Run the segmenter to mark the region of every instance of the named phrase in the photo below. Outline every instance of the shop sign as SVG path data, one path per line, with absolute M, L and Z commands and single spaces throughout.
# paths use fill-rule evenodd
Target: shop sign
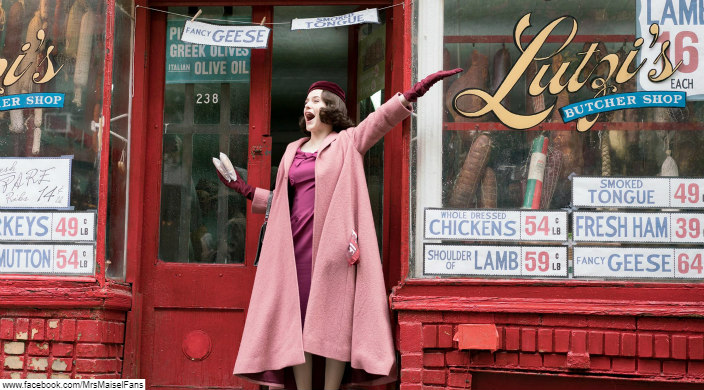
M 0 209 L 70 209 L 71 164 L 74 156 L 63 156 L 55 158 L 12 158 L 0 157 Z
M 250 75 L 250 57 L 251 49 L 240 47 L 228 47 L 190 43 L 185 42 L 180 40 L 183 28 L 182 23 L 178 21 L 168 21 L 167 27 L 166 62 L 166 72 L 165 76 L 167 84 L 201 83 L 217 83 L 248 82 Z
M 424 239 L 463 240 L 511 241 L 553 241 L 564 242 L 567 238 L 567 213 L 562 211 L 531 211 L 472 209 L 442 209 L 426 208 L 424 222 Z
M 567 248 L 555 246 L 483 246 L 461 245 L 424 244 L 424 275 L 460 276 L 520 276 L 543 277 L 567 277 Z
M 581 57 L 576 68 L 570 66 L 571 61 L 563 61 L 551 78 L 547 79 L 548 70 L 555 65 L 549 59 L 562 52 L 573 40 L 578 32 L 578 21 L 570 16 L 562 16 L 551 21 L 536 34 L 525 47 L 522 42 L 522 37 L 530 25 L 531 13 L 527 13 L 516 23 L 513 33 L 514 43 L 521 54 L 503 81 L 494 93 L 475 88 L 468 88 L 459 92 L 453 99 L 453 108 L 459 115 L 469 118 L 476 118 L 492 113 L 505 125 L 514 129 L 528 129 L 536 126 L 549 117 L 556 106 L 558 94 L 564 91 L 574 93 L 586 86 L 595 93 L 594 98 L 597 99 L 619 91 L 619 87 L 640 73 L 656 86 L 664 85 L 682 64 L 681 60 L 675 63 L 670 60 L 668 49 L 670 42 L 665 35 L 661 37 L 657 22 L 650 26 L 647 43 L 643 37 L 637 37 L 633 43 L 633 48 L 623 59 L 613 52 L 602 57 L 596 65 L 590 65 L 598 50 L 598 42 L 591 43 L 583 52 L 577 54 Z M 576 120 L 576 129 L 581 132 L 589 130 L 599 118 L 599 112 L 612 111 L 616 109 L 637 107 L 637 103 L 645 104 L 647 97 L 651 101 L 648 107 L 669 107 L 677 99 L 677 107 L 684 107 L 684 101 L 677 94 L 667 91 L 643 95 L 639 100 L 628 100 L 628 96 L 617 94 L 611 97 L 624 97 L 623 105 L 618 100 L 600 99 L 596 102 L 592 102 L 591 111 L 595 115 L 578 117 L 579 110 L 584 110 L 589 104 L 572 106 L 572 112 L 562 112 L 563 120 Z M 538 61 L 542 64 L 533 80 L 528 80 L 528 95 L 538 96 L 546 92 L 553 97 L 552 103 L 546 106 L 544 110 L 531 114 L 514 112 L 503 106 L 502 102 L 517 85 L 524 86 L 519 82 L 533 61 Z M 548 43 L 548 39 L 561 24 L 566 24 L 569 32 L 561 42 L 556 42 L 559 46 L 552 54 L 543 57 L 538 54 Z M 658 54 L 648 66 L 656 68 L 646 72 L 645 61 L 635 62 L 641 48 L 653 46 Z M 475 97 L 483 102 L 484 106 L 473 112 L 464 111 L 457 106 L 458 100 Z M 590 78 L 597 68 L 604 69 L 605 74 Z M 588 72 L 589 76 L 581 80 L 583 72 Z M 573 68 L 572 73 L 568 73 L 568 68 Z
M 577 211 L 572 214 L 573 240 L 579 242 L 621 242 L 644 243 L 694 243 L 699 244 L 704 242 L 704 214 L 686 213 L 638 213 L 616 212 L 585 212 Z
M 95 245 L 79 244 L 59 244 L 55 245 L 29 244 L 0 244 L 0 274 L 70 275 L 94 275 L 95 269 Z
M 0 212 L 0 242 L 7 241 L 95 241 L 95 232 L 96 212 Z
M 574 247 L 574 277 L 632 278 L 667 278 L 704 279 L 702 260 L 704 249 L 700 248 L 656 248 L 590 247 Z
M 704 178 L 680 178 L 652 177 L 648 178 L 626 177 L 575 177 L 572 181 L 572 204 L 576 207 L 589 207 L 636 208 L 704 208 Z
M 181 41 L 203 45 L 242 48 L 266 48 L 270 31 L 269 27 L 254 25 L 226 26 L 214 25 L 193 21 L 186 21 L 181 37 Z
M 700 65 L 704 66 L 704 6 L 703 0 L 640 0 L 636 2 L 637 13 L 636 32 L 637 36 L 645 36 L 652 33 L 651 26 L 657 25 L 659 29 L 659 42 L 665 43 L 662 49 L 657 46 L 652 47 L 644 46 L 639 54 L 639 62 L 645 60 L 646 64 L 637 75 L 638 91 L 653 91 L 657 90 L 678 91 L 686 91 L 688 100 L 704 100 L 704 81 L 701 76 L 702 69 Z M 660 56 L 662 51 L 667 51 L 674 64 L 679 64 L 676 74 L 664 82 L 655 82 L 648 77 L 650 70 L 659 71 L 658 67 L 651 64 Z
M 342 27 L 359 24 L 370 23 L 379 23 L 378 13 L 377 9 L 367 9 L 365 10 L 338 16 L 301 19 L 293 19 L 291 23 L 291 30 L 311 29 L 315 29 L 337 27 Z

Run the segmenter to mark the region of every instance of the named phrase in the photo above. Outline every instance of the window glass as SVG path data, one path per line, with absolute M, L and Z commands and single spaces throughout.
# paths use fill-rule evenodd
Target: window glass
M 126 247 L 128 170 L 129 152 L 131 88 L 132 70 L 133 24 L 134 20 L 132 14 L 133 6 L 130 1 L 123 1 L 116 4 L 115 15 L 115 28 L 113 54 L 113 80 L 111 108 L 110 135 L 110 164 L 109 168 L 108 217 L 106 271 L 108 277 L 120 280 L 125 279 Z
M 572 177 L 633 178 L 668 176 L 701 177 L 704 172 L 703 155 L 696 150 L 704 137 L 704 105 L 693 89 L 699 54 L 704 48 L 672 28 L 674 18 L 682 26 L 682 18 L 692 20 L 692 10 L 685 8 L 667 16 L 667 10 L 656 9 L 661 2 L 622 0 L 569 1 L 551 2 L 532 0 L 507 3 L 448 0 L 443 2 L 421 1 L 416 8 L 414 57 L 419 78 L 439 68 L 463 67 L 466 71 L 444 81 L 443 88 L 418 103 L 418 119 L 413 121 L 412 204 L 414 208 L 414 276 L 431 276 L 429 255 L 462 257 L 461 251 L 480 245 L 497 245 L 503 255 L 507 246 L 517 247 L 519 269 L 514 273 L 509 267 L 493 273 L 481 271 L 486 259 L 459 259 L 472 266 L 467 272 L 445 271 L 439 273 L 450 276 L 504 277 L 539 276 L 525 272 L 527 246 L 543 244 L 559 252 L 560 272 L 543 276 L 597 278 L 701 279 L 701 257 L 692 256 L 686 268 L 696 267 L 697 273 L 678 274 L 680 248 L 702 248 L 694 241 L 673 246 L 675 231 L 653 239 L 611 242 L 596 235 L 572 245 L 564 245 L 582 226 L 573 207 Z M 627 71 L 638 74 L 629 78 L 616 75 L 620 65 L 628 61 L 628 55 L 648 46 L 653 39 L 649 32 L 639 27 L 645 15 L 662 25 L 656 47 L 669 38 L 672 42 L 668 54 L 672 61 L 683 60 L 682 67 L 657 88 L 668 91 L 679 82 L 688 97 L 681 107 L 644 107 L 614 110 L 584 117 L 591 122 L 587 131 L 577 131 L 577 120 L 565 120 L 558 109 L 591 99 L 647 91 L 635 82 L 647 75 L 647 70 L 635 70 L 642 59 L 636 56 Z M 562 230 L 565 240 L 543 243 L 523 237 L 509 242 L 502 237 L 510 234 L 495 227 L 502 223 L 489 220 L 473 233 L 458 233 L 454 240 L 427 233 L 426 208 L 475 211 L 482 209 L 522 210 L 534 209 L 564 212 L 563 225 L 541 225 Z M 672 251 L 656 272 L 631 270 L 640 266 L 603 262 L 610 272 L 582 274 L 587 245 L 637 247 L 643 242 L 660 240 L 659 249 Z M 677 219 L 696 217 L 665 213 L 681 210 L 649 207 L 646 219 L 667 218 L 668 228 L 676 229 Z M 555 26 L 534 54 L 523 63 L 531 43 L 539 40 L 553 22 Z M 503 214 L 470 214 L 458 218 L 474 223 Z M 639 235 L 633 214 L 618 220 L 629 224 L 631 237 Z M 585 209 L 596 212 L 616 212 L 620 206 L 600 207 L 592 205 Z M 514 230 L 525 233 L 527 213 L 518 217 Z M 501 108 L 482 110 L 495 95 Z M 605 249 L 606 258 L 625 257 L 621 252 Z M 595 222 L 615 215 L 594 214 L 587 217 Z M 697 33 L 699 26 L 679 27 Z M 663 59 L 656 73 L 667 70 Z M 492 233 L 483 234 L 482 226 L 487 226 Z M 641 183 L 623 179 L 616 183 Z M 537 227 L 542 217 L 533 215 Z M 451 244 L 459 247 L 437 247 Z
M 81 212 L 80 227 L 72 222 L 68 230 L 50 228 L 52 237 L 34 237 L 45 242 L 55 242 L 58 236 L 72 245 L 64 262 L 53 254 L 34 266 L 8 268 L 8 263 L 0 264 L 0 273 L 50 274 L 59 275 L 91 275 L 95 272 L 94 233 L 77 238 L 83 227 L 95 231 L 95 218 L 84 218 L 85 212 L 96 215 L 98 206 L 99 158 L 105 42 L 105 2 L 89 0 L 62 1 L 56 0 L 7 0 L 0 4 L 0 57 L 4 60 L 0 99 L 0 165 L 11 164 L 0 168 L 0 208 L 4 212 L 18 212 L 30 219 L 37 212 Z M 51 186 L 43 185 L 41 181 L 27 181 L 32 170 L 31 163 L 51 173 Z M 11 237 L 3 237 L 4 241 L 11 239 L 23 245 L 28 236 L 18 229 Z M 67 172 L 51 164 L 61 158 L 71 159 L 70 168 Z M 64 215 L 64 221 L 73 221 L 73 216 Z M 41 251 L 49 244 L 36 244 Z M 80 249 L 73 245 L 80 240 Z M 69 256 L 75 252 L 80 258 Z
M 161 216 L 159 256 L 165 262 L 244 263 L 246 199 L 220 183 L 212 162 L 212 157 L 218 157 L 220 152 L 227 154 L 243 180 L 247 181 L 247 170 L 250 49 L 209 46 L 185 43 L 179 39 L 185 18 L 170 13 L 167 20 L 166 70 L 165 85 Z M 202 19 L 210 23 L 224 24 L 228 21 L 247 23 L 251 22 L 251 7 L 202 7 Z M 179 14 L 195 14 L 196 10 L 172 6 L 168 11 Z

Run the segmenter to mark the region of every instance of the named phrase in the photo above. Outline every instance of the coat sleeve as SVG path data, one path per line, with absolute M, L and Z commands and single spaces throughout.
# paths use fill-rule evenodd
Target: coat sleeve
M 257 187 L 254 194 L 251 207 L 252 213 L 257 214 L 264 214 L 266 211 L 267 204 L 269 193 L 272 191 Z
M 410 115 L 411 111 L 407 107 L 403 106 L 397 96 L 401 94 L 397 93 L 366 118 L 357 126 L 348 130 L 349 134 L 353 140 L 355 146 L 358 151 L 363 154 L 381 139 L 386 133 L 403 120 Z

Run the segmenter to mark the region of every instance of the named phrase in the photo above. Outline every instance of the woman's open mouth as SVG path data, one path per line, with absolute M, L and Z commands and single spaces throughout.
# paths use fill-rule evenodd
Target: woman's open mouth
M 306 121 L 309 121 L 314 119 L 315 118 L 315 114 L 311 112 L 305 112 L 304 114 Z

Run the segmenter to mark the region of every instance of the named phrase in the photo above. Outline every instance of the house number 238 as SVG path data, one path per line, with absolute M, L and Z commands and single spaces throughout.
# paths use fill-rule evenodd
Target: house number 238
M 203 94 L 204 93 L 198 93 L 196 96 L 196 104 L 211 104 L 209 103 L 217 104 L 219 100 L 219 97 L 217 93 L 211 94 L 207 93 Z

